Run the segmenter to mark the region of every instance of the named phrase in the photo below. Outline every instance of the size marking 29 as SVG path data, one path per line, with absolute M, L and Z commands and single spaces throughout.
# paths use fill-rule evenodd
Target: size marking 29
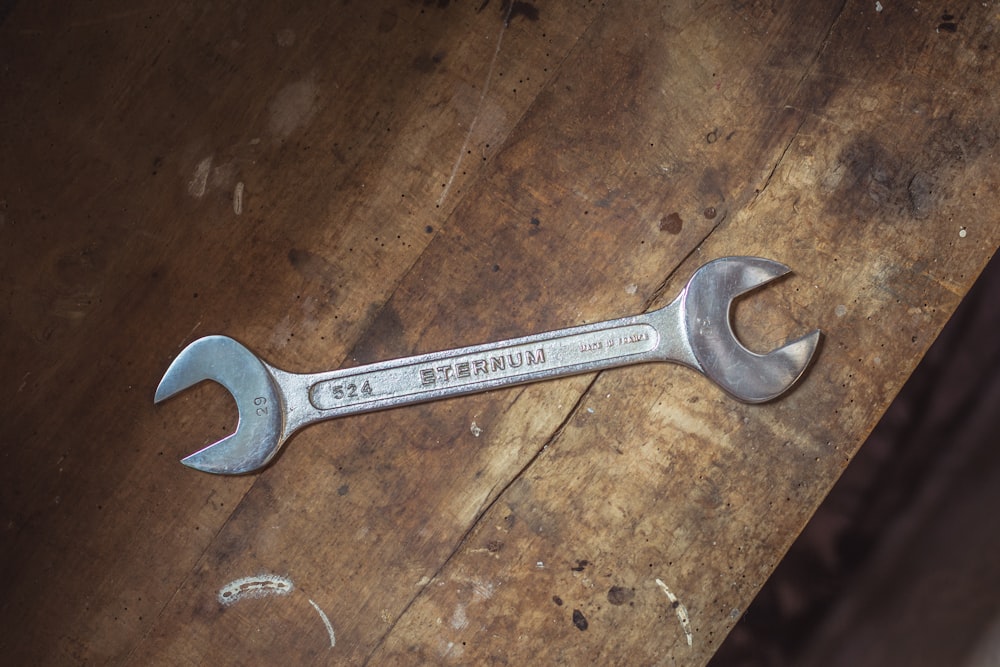
M 256 397 L 253 401 L 256 408 L 256 414 L 259 416 L 264 416 L 268 414 L 267 398 L 262 396 Z

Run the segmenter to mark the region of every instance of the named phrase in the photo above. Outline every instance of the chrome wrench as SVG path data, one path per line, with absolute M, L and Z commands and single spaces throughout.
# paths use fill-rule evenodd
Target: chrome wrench
M 241 474 L 255 471 L 270 463 L 286 441 L 298 430 L 319 421 L 564 376 L 597 371 L 641 362 L 664 361 L 680 363 L 705 375 L 738 400 L 749 403 L 765 402 L 785 393 L 801 377 L 811 361 L 822 333 L 817 329 L 764 355 L 749 351 L 737 339 L 730 324 L 730 306 L 735 298 L 788 272 L 788 267 L 772 260 L 753 257 L 725 257 L 700 266 L 672 304 L 649 313 L 506 340 L 314 374 L 290 373 L 268 364 L 230 337 L 212 335 L 193 341 L 171 362 L 156 391 L 154 401 L 160 402 L 204 380 L 214 380 L 228 389 L 237 402 L 239 421 L 235 433 L 181 460 L 194 469 L 220 474 Z

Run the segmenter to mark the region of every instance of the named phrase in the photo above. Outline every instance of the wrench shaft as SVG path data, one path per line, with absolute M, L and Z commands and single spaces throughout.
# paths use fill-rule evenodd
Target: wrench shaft
M 271 369 L 286 401 L 286 435 L 317 421 L 484 391 L 543 380 L 597 371 L 629 364 L 661 360 L 688 361 L 676 353 L 661 332 L 665 323 L 676 321 L 677 302 L 655 312 L 495 342 L 402 358 L 323 373 L 302 375 Z

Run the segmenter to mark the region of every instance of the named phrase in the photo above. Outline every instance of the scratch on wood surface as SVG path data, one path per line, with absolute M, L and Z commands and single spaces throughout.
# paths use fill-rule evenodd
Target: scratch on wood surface
M 666 585 L 663 581 L 657 578 L 655 581 L 668 598 L 675 612 L 685 634 L 688 646 L 693 646 L 693 636 L 691 631 L 689 615 L 685 607 L 676 596 Z
M 459 603 L 454 610 L 450 623 L 452 628 L 456 630 L 463 630 L 468 626 L 469 622 L 467 614 L 467 605 L 464 603 Z
M 178 350 L 186 345 L 185 341 L 189 341 L 193 335 L 198 329 L 202 323 L 202 320 L 199 320 L 184 338 L 180 339 L 181 343 L 177 347 Z
M 220 589 L 217 596 L 218 601 L 226 607 L 244 598 L 258 598 L 272 595 L 281 596 L 290 594 L 294 589 L 294 585 L 291 580 L 277 575 L 263 574 L 254 576 L 239 578 L 227 584 Z
M 496 46 L 482 88 L 473 119 L 470 123 L 458 155 L 450 174 L 436 203 L 438 207 L 445 201 L 468 149 L 468 145 L 478 121 L 481 116 L 484 103 L 489 90 L 495 68 L 502 45 L 504 35 L 509 24 L 514 3 L 510 3 L 507 10 L 507 14 L 498 34 Z
M 138 8 L 91 18 L 75 21 L 69 24 L 68 28 L 79 28 L 99 25 L 131 18 L 142 13 L 152 13 L 152 10 L 148 8 Z
M 334 648 L 336 644 L 334 630 L 329 619 L 322 609 L 311 599 L 308 599 L 309 604 L 314 608 L 319 615 L 328 633 L 330 641 L 330 647 Z

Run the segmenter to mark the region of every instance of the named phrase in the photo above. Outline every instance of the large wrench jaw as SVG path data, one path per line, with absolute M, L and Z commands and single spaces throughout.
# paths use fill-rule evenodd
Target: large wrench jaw
M 206 472 L 221 474 L 243 474 L 255 471 L 269 463 L 278 452 L 285 439 L 283 434 L 285 410 L 281 396 L 274 382 L 270 367 L 242 345 L 231 338 L 216 335 L 204 337 L 191 343 L 172 362 L 156 390 L 154 402 L 158 403 L 194 385 L 206 380 L 215 381 L 227 389 L 236 401 L 239 418 L 237 429 L 233 434 L 190 455 L 182 460 L 185 465 Z
M 812 359 L 822 334 L 818 329 L 765 354 L 756 354 L 742 345 L 733 331 L 731 323 L 731 304 L 738 297 L 786 274 L 791 270 L 780 262 L 756 257 L 726 257 L 707 263 L 696 271 L 679 297 L 682 326 L 697 369 L 735 398 L 748 403 L 760 403 L 772 400 L 787 391 L 802 377 Z

